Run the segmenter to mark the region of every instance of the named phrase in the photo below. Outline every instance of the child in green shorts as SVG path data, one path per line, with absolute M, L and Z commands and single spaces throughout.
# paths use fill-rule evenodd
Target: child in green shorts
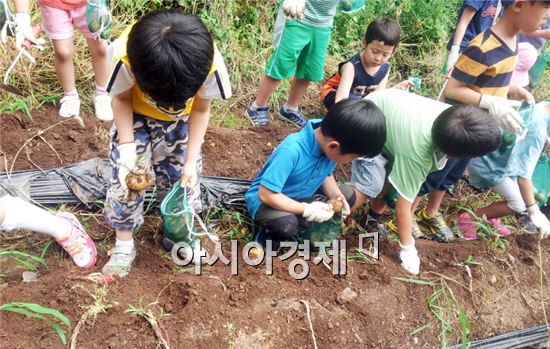
M 254 126 L 264 126 L 269 123 L 268 106 L 269 99 L 281 81 L 293 77 L 287 101 L 280 109 L 278 115 L 281 119 L 302 128 L 306 125 L 306 120 L 299 109 L 300 102 L 311 82 L 317 82 L 322 80 L 324 76 L 324 64 L 332 28 L 333 20 L 339 0 L 281 0 L 274 30 L 273 53 L 260 80 L 258 90 L 255 101 L 248 106 L 245 113 Z

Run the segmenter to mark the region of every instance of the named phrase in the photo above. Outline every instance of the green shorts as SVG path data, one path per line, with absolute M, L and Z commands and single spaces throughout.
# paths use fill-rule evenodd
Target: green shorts
M 294 20 L 287 20 L 280 41 L 276 46 L 268 62 L 265 70 L 265 74 L 273 79 L 280 80 L 286 79 L 295 76 L 300 79 L 315 82 L 321 81 L 324 77 L 324 65 L 329 42 L 332 28 L 317 28 L 308 26 Z

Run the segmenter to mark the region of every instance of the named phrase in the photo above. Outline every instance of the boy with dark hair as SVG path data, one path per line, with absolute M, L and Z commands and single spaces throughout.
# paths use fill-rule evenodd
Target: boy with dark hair
M 300 227 L 307 227 L 307 222 L 323 222 L 333 217 L 333 211 L 327 203 L 312 199 L 315 194 L 320 192 L 329 198 L 335 198 L 343 203 L 344 215 L 350 215 L 350 205 L 354 205 L 355 197 L 352 187 L 345 185 L 338 186 L 332 174 L 337 164 L 347 163 L 360 156 L 372 157 L 380 153 L 386 138 L 384 117 L 381 111 L 371 102 L 360 100 L 346 100 L 336 104 L 327 114 L 323 120 L 310 120 L 302 131 L 288 136 L 275 150 L 265 164 L 245 195 L 246 201 L 250 216 L 260 225 L 260 231 L 266 237 L 277 241 L 293 238 L 298 234 Z
M 443 93 L 446 102 L 453 104 L 462 103 L 479 106 L 487 111 L 505 129 L 512 132 L 519 132 L 523 121 L 516 110 L 521 104 L 519 100 L 524 99 L 528 102 L 534 102 L 533 96 L 525 89 L 510 83 L 517 59 L 517 41 L 516 34 L 520 31 L 524 33 L 531 33 L 541 26 L 548 15 L 550 2 L 546 1 L 502 1 L 504 9 L 502 17 L 495 25 L 475 37 L 464 50 L 458 59 Z M 446 242 L 454 236 L 438 211 L 447 189 L 461 178 L 470 160 L 466 159 L 453 159 L 440 171 L 430 174 L 420 191 L 414 207 L 420 202 L 420 196 L 429 193 L 427 207 L 418 214 L 419 222 L 435 240 Z
M 113 96 L 114 126 L 111 131 L 110 157 L 113 167 L 113 173 L 107 194 L 104 215 L 109 225 L 116 230 L 116 242 L 109 259 L 103 268 L 103 273 L 124 276 L 129 272 L 136 253 L 132 236 L 132 232 L 143 223 L 143 193 L 129 195 L 125 180 L 127 174 L 139 165 L 147 170 L 152 167 L 155 173 L 157 201 L 161 201 L 173 185 L 179 180 L 190 192 L 189 202 L 195 211 L 201 212 L 199 176 L 202 168 L 201 146 L 209 119 L 211 101 L 215 98 L 229 99 L 231 93 L 229 79 L 222 57 L 212 41 L 211 35 L 200 19 L 195 16 L 170 10 L 159 10 L 148 13 L 130 27 L 110 46 L 108 51 L 113 67 L 108 89 Z
M 496 122 L 485 112 L 478 108 L 469 106 L 452 106 L 397 89 L 384 90 L 370 93 L 366 98 L 382 110 L 386 118 L 387 140 L 380 156 L 371 159 L 359 158 L 352 162 L 352 182 L 357 198 L 352 210 L 360 206 L 368 198 L 372 198 L 370 205 L 369 216 L 373 219 L 379 220 L 386 207 L 383 197 L 392 185 L 399 194 L 396 206 L 397 232 L 399 236 L 400 256 L 403 268 L 408 272 L 415 275 L 419 273 L 420 262 L 413 238 L 413 230 L 418 231 L 413 216 L 413 203 L 422 184 L 430 172 L 443 168 L 448 160 L 453 157 L 469 157 L 482 155 L 499 148 L 501 135 Z
M 321 90 L 321 98 L 325 106 L 329 108 L 337 102 L 343 99 L 349 98 L 354 99 L 362 98 L 372 91 L 385 89 L 388 81 L 390 69 L 390 59 L 400 39 L 401 30 L 398 24 L 393 20 L 386 18 L 378 18 L 370 23 L 363 38 L 362 43 L 363 50 L 355 55 L 347 61 L 340 63 L 338 67 L 338 72 L 329 79 Z M 408 87 L 414 87 L 414 85 L 408 81 L 404 81 L 395 87 L 405 89 Z

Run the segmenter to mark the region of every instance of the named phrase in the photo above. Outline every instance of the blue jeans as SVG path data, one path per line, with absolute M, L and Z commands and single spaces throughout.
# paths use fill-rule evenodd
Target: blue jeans
M 465 159 L 448 159 L 444 168 L 438 171 L 430 173 L 423 184 L 417 196 L 422 196 L 430 193 L 435 190 L 445 191 L 452 185 L 456 184 L 462 176 L 470 160 L 469 157 Z

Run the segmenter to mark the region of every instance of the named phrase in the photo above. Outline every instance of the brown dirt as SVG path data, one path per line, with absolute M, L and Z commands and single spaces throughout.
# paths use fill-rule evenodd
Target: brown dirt
M 399 265 L 397 243 L 382 240 L 380 259 L 349 263 L 346 277 L 336 277 L 324 266 L 310 263 L 310 276 L 301 281 L 294 280 L 288 273 L 289 260 L 283 262 L 276 259 L 272 276 L 267 276 L 265 264 L 257 268 L 245 266 L 240 259 L 238 275 L 231 275 L 230 267 L 219 264 L 204 267 L 202 276 L 194 275 L 189 269 L 177 267 L 158 246 L 162 228 L 158 217 L 150 216 L 137 236 L 138 257 L 130 275 L 107 286 L 107 299 L 113 306 L 85 323 L 78 336 L 78 348 L 157 348 L 154 331 L 144 319 L 126 312 L 129 306 L 153 304 L 148 308 L 159 318 L 161 329 L 173 348 L 250 348 L 312 348 L 312 340 L 303 300 L 310 304 L 316 340 L 320 348 L 346 347 L 353 348 L 432 348 L 441 346 L 438 337 L 440 327 L 428 309 L 426 300 L 435 290 L 431 287 L 399 281 L 395 277 L 407 277 Z M 417 242 L 422 262 L 421 280 L 439 280 L 443 274 L 456 299 L 466 311 L 473 331 L 472 340 L 543 323 L 541 301 L 545 301 L 548 316 L 550 297 L 548 279 L 544 280 L 542 293 L 539 287 L 540 266 L 550 275 L 550 239 L 541 243 L 542 264 L 538 256 L 539 244 L 534 236 L 513 235 L 506 253 L 494 252 L 483 242 L 456 241 L 448 245 L 422 240 Z M 93 271 L 99 271 L 107 257 L 106 253 L 114 238 L 100 214 L 76 212 L 98 245 L 99 261 L 92 271 L 78 270 L 56 245 L 46 255 L 49 268 L 40 268 L 38 281 L 26 284 L 21 281 L 22 268 L 10 260 L 0 260 L 1 285 L 0 304 L 17 301 L 38 303 L 59 310 L 71 320 L 73 328 L 92 301 L 96 285 L 82 278 Z M 272 149 L 291 130 L 271 127 L 260 130 L 209 129 L 204 145 L 206 174 L 252 178 Z M 42 135 L 57 151 L 65 164 L 95 156 L 105 157 L 107 140 L 102 136 L 106 126 L 87 118 L 90 127 L 84 131 L 77 130 L 75 125 L 64 124 Z M 63 348 L 58 337 L 45 321 L 0 311 L 0 348 Z M 52 111 L 35 116 L 34 122 L 21 125 L 14 116 L 2 115 L 2 149 L 9 165 L 21 145 L 38 130 L 53 124 L 57 118 Z M 38 255 L 48 239 L 42 235 L 16 232 L 0 234 L 0 244 Z M 30 157 L 35 164 L 44 168 L 61 164 L 47 143 L 39 140 L 32 142 Z M 456 265 L 469 257 L 483 265 L 472 267 L 472 290 L 465 268 Z M 460 324 L 455 316 L 448 343 L 460 342 Z M 348 287 L 358 295 L 347 303 L 336 300 L 339 294 Z M 13 168 L 21 169 L 34 167 L 22 151 Z M 346 235 L 349 256 L 357 244 L 356 232 L 350 232 Z M 431 321 L 429 328 L 415 335 L 409 333 Z M 230 256 L 228 246 L 223 254 Z M 160 316 L 160 310 L 170 315 Z

